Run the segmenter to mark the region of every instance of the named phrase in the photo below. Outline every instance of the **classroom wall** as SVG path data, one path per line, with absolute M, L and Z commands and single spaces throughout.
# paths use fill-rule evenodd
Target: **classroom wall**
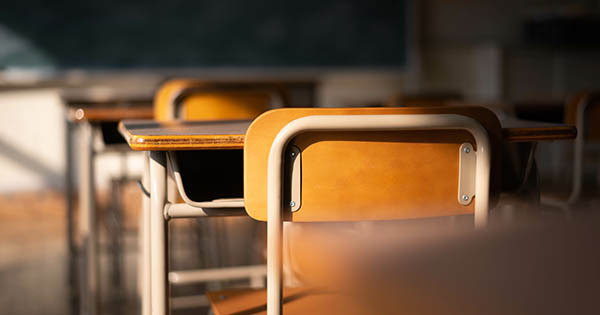
M 0 92 L 0 106 L 2 113 L 0 117 L 0 192 L 38 189 L 48 187 L 59 187 L 63 184 L 64 150 L 64 126 L 62 122 L 62 109 L 56 89 L 41 89 L 37 90 L 6 91 Z
M 505 1 L 483 0 L 423 0 L 414 2 L 415 6 L 412 29 L 410 35 L 414 37 L 408 67 L 403 71 L 394 75 L 385 72 L 337 73 L 326 75 L 323 80 L 325 92 L 321 93 L 322 104 L 328 106 L 344 103 L 344 94 L 353 96 L 355 103 L 370 102 L 376 98 L 384 98 L 391 94 L 423 92 L 458 91 L 468 100 L 492 103 L 530 101 L 563 101 L 567 96 L 580 90 L 598 88 L 600 84 L 596 74 L 600 72 L 600 47 L 576 48 L 563 48 L 535 45 L 527 42 L 523 34 L 523 21 L 529 17 L 554 12 L 586 10 L 600 14 L 600 5 L 596 1 L 548 0 L 511 0 Z M 369 92 L 362 92 L 361 87 L 369 88 Z
M 22 191 L 32 191 L 46 189 L 63 189 L 65 182 L 66 141 L 64 111 L 59 88 L 28 88 L 17 90 L 0 90 L 0 107 L 2 111 L 0 118 L 0 193 L 6 193 Z M 359 106 L 379 104 L 401 90 L 403 82 L 403 75 L 397 72 L 359 71 L 343 71 L 324 74 L 319 78 L 320 85 L 316 92 L 316 105 L 329 107 L 334 106 Z M 108 188 L 111 179 L 124 175 L 134 178 L 142 176 L 143 157 L 141 152 L 118 153 L 112 152 L 100 155 L 95 159 L 96 175 L 96 185 L 100 190 Z M 128 74 L 108 79 L 131 89 L 137 84 L 144 86 L 155 86 L 157 80 L 150 82 L 135 80 L 135 75 Z M 71 136 L 73 143 L 72 154 L 74 166 L 73 177 L 75 188 L 78 182 L 78 139 L 76 129 Z M 94 90 L 105 93 L 115 87 Z M 87 79 L 99 85 L 98 79 Z
M 564 1 L 511 0 L 507 1 L 477 0 L 424 0 L 417 2 L 414 20 L 415 50 L 407 68 L 401 71 L 392 69 L 345 71 L 336 70 L 324 71 L 318 75 L 321 84 L 317 92 L 316 104 L 322 106 L 353 106 L 379 104 L 397 94 L 424 91 L 458 91 L 468 99 L 490 102 L 537 100 L 562 100 L 570 93 L 586 88 L 598 87 L 597 73 L 600 73 L 600 61 L 598 49 L 576 50 L 560 50 L 530 46 L 522 40 L 521 20 L 542 5 L 568 3 Z M 48 187 L 61 188 L 64 182 L 64 125 L 58 89 L 29 89 L 18 91 L 0 91 L 0 104 L 2 111 L 0 118 L 0 191 L 30 190 Z M 117 155 L 99 158 L 100 178 L 98 186 L 105 187 L 110 177 L 119 173 L 122 164 Z M 136 73 L 129 73 L 118 86 L 129 86 L 129 82 L 136 82 Z M 73 82 L 82 80 L 86 75 L 75 73 L 72 77 Z M 127 163 L 140 166 L 135 155 Z M 238 72 L 229 68 L 226 72 L 229 76 Z M 140 77 L 149 77 L 151 72 L 147 70 Z M 139 170 L 134 169 L 132 176 L 138 174 Z M 1 79 L 8 79 L 6 71 Z M 315 68 L 310 74 L 315 75 Z
M 554 0 L 550 1 L 522 0 L 495 1 L 491 0 L 459 0 L 455 1 L 433 0 L 422 0 L 419 6 L 421 24 L 419 37 L 422 56 L 422 70 L 420 87 L 425 90 L 457 90 L 469 98 L 477 100 L 500 100 L 512 101 L 535 100 L 563 100 L 568 94 L 584 89 L 598 87 L 597 73 L 600 68 L 600 49 L 596 47 L 578 48 L 571 48 L 534 45 L 524 39 L 522 28 L 522 21 L 531 16 L 581 10 L 591 13 L 599 14 L 600 6 L 596 1 L 580 1 Z
M 447 46 L 435 48 L 424 48 L 422 52 L 423 70 L 420 88 L 424 91 L 456 91 L 463 95 L 466 99 L 478 101 L 493 102 L 503 98 L 502 84 L 503 78 L 502 49 L 493 43 L 480 43 L 482 44 Z
M 64 117 L 64 110 L 58 89 L 26 89 L 14 91 L 0 91 L 0 106 L 2 113 L 0 120 L 0 193 L 4 192 L 33 191 L 49 188 L 56 189 L 63 189 L 65 182 L 65 145 L 66 141 Z M 140 176 L 142 170 L 143 160 L 140 153 L 134 152 L 125 155 L 114 153 L 105 154 L 96 158 L 95 165 L 98 170 L 96 185 L 101 189 L 107 188 L 110 180 L 122 174 L 133 177 Z M 78 182 L 77 172 L 78 154 L 74 151 L 74 184 Z M 74 150 L 78 148 L 76 133 L 72 135 L 74 141 Z
M 319 87 L 317 93 L 317 105 L 323 107 L 339 107 L 350 106 L 357 107 L 361 106 L 378 105 L 404 90 L 406 82 L 407 75 L 399 72 L 365 71 L 348 71 L 344 72 L 340 71 L 322 75 L 319 80 Z

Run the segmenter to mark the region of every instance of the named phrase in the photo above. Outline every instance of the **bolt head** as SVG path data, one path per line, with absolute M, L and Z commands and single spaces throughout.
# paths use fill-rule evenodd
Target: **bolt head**
M 464 147 L 463 150 L 463 152 L 467 153 L 471 153 L 469 152 L 471 151 L 469 147 Z
M 290 201 L 289 205 L 291 206 L 289 207 L 295 207 L 296 204 L 295 201 Z
M 468 201 L 469 200 L 469 196 L 467 195 L 462 195 L 462 200 L 464 201 Z
M 84 117 L 84 113 L 83 109 L 80 108 L 76 110 L 75 114 L 75 118 L 78 120 L 82 120 Z

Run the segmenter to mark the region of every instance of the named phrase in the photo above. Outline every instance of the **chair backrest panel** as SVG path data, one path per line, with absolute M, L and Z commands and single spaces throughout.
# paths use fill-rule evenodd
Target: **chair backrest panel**
M 172 116 L 171 108 L 177 95 L 187 88 L 196 87 L 204 85 L 205 83 L 196 79 L 175 79 L 164 82 L 159 88 L 155 94 L 154 101 L 154 119 L 161 121 L 171 120 L 176 118 Z
M 301 197 L 299 211 L 292 212 L 285 206 L 284 219 L 297 222 L 328 221 L 381 220 L 467 214 L 474 212 L 473 202 L 466 206 L 458 202 L 459 149 L 462 143 L 475 143 L 471 134 L 461 130 L 437 130 L 433 131 L 307 132 L 296 136 L 292 142 L 301 152 Z M 441 108 L 360 108 L 338 109 L 287 109 L 270 111 L 259 117 L 248 130 L 244 151 L 245 187 L 244 195 L 246 210 L 255 219 L 266 220 L 266 202 L 267 160 L 271 143 L 278 131 L 288 123 L 300 117 L 314 115 L 426 114 L 447 114 L 452 113 L 468 116 L 477 120 L 488 130 L 493 147 L 492 165 L 499 165 L 498 144 L 501 139 L 500 125 L 494 114 L 482 107 Z M 495 196 L 500 185 L 492 185 L 490 196 Z M 500 175 L 494 170 L 491 177 L 496 180 Z
M 420 134 L 389 132 L 360 134 L 308 133 L 299 136 L 291 143 L 301 149 L 302 172 L 301 190 L 302 200 L 300 211 L 289 213 L 294 221 L 364 220 L 363 211 L 369 211 L 370 219 L 388 219 L 473 213 L 473 204 L 464 207 L 457 202 L 459 148 L 462 142 L 455 141 L 447 143 L 430 143 L 420 140 Z M 470 136 L 457 134 L 455 140 L 473 143 Z M 437 135 L 442 136 L 441 132 L 436 132 Z
M 267 91 L 252 90 L 246 91 L 238 91 L 218 92 L 196 93 L 191 95 L 186 98 L 181 105 L 177 114 L 179 118 L 187 120 L 250 120 L 255 118 L 267 110 L 268 110 L 271 104 L 272 94 Z
M 168 81 L 161 86 L 155 95 L 154 110 L 155 119 L 160 121 L 176 119 L 193 120 L 230 120 L 234 119 L 251 120 L 272 107 L 277 98 L 282 105 L 287 105 L 287 97 L 281 86 L 276 83 L 262 82 L 213 82 L 194 79 L 176 79 Z

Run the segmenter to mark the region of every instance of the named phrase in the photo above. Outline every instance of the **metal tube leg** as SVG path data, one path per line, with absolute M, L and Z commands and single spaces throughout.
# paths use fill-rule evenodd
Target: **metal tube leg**
M 267 186 L 268 186 L 267 195 L 267 280 L 267 315 L 278 315 L 282 314 L 283 282 L 283 232 L 282 209 L 282 176 L 281 171 L 274 171 L 282 169 L 283 160 L 282 156 L 283 150 L 283 145 L 278 146 L 274 144 L 269 155 L 268 165 Z
M 583 178 L 583 160 L 585 140 L 584 136 L 585 126 L 585 115 L 586 109 L 589 103 L 588 97 L 583 98 L 577 108 L 576 117 L 577 136 L 575 140 L 574 149 L 574 173 L 572 190 L 567 202 L 568 204 L 572 204 L 578 201 L 581 195 Z
M 280 315 L 282 312 L 282 284 L 283 280 L 282 273 L 282 229 L 283 225 L 281 219 L 281 208 L 279 207 L 279 211 L 271 211 L 274 212 L 279 212 L 279 219 L 276 218 L 276 214 L 271 215 L 267 222 L 267 306 L 267 315 Z
M 97 302 L 96 298 L 99 291 L 97 255 L 97 227 L 95 217 L 94 182 L 94 172 L 93 165 L 94 157 L 92 144 L 93 136 L 93 130 L 91 125 L 87 123 L 82 123 L 80 131 L 80 166 L 79 173 L 80 177 L 79 182 L 80 226 L 82 239 L 82 250 L 84 266 L 83 283 L 81 290 L 81 305 L 83 314 L 96 314 L 97 308 Z
M 108 239 L 110 246 L 110 252 L 109 256 L 111 260 L 110 265 L 110 282 L 109 295 L 110 304 L 114 305 L 118 305 L 125 295 L 122 280 L 123 249 L 122 244 L 122 216 L 122 202 L 120 193 L 122 189 L 123 178 L 111 179 L 110 196 L 111 200 L 108 212 L 104 214 L 106 227 L 108 231 Z
M 167 228 L 167 222 L 164 215 L 164 209 L 166 201 L 166 190 L 167 186 L 166 173 L 166 153 L 158 151 L 152 151 L 150 154 L 150 223 L 150 240 L 151 244 L 149 266 L 150 264 L 150 272 L 151 314 L 156 315 L 164 315 L 169 313 L 168 282 Z
M 142 193 L 142 207 L 140 215 L 140 219 L 138 235 L 139 248 L 138 263 L 138 284 L 140 300 L 141 312 L 142 315 L 147 315 L 151 314 L 151 309 L 150 305 L 151 301 L 150 297 L 151 293 L 150 278 L 150 243 L 150 197 L 143 192 Z M 149 153 L 145 153 L 144 158 L 144 171 L 142 179 L 142 184 L 145 190 L 149 190 L 150 184 Z
M 73 202 L 73 158 L 72 154 L 73 148 L 73 137 L 72 133 L 74 125 L 67 119 L 65 119 L 65 196 L 67 229 L 66 233 L 67 237 L 68 253 L 69 266 L 68 267 L 68 273 L 70 300 L 70 314 L 74 315 L 79 313 L 78 277 L 77 258 L 77 247 L 75 243 L 74 231 Z
M 118 305 L 125 295 L 125 290 L 123 281 L 124 249 L 124 223 L 123 202 L 121 193 L 123 186 L 127 179 L 127 155 L 124 151 L 119 154 L 120 166 L 120 175 L 116 178 L 111 178 L 111 193 L 110 210 L 105 221 L 108 231 L 110 242 L 111 251 L 110 255 L 111 259 L 111 283 L 110 294 L 111 304 Z
M 584 145 L 584 141 L 583 128 L 578 126 L 578 134 L 575 141 L 574 147 L 574 151 L 573 181 L 572 190 L 567 202 L 568 204 L 572 204 L 578 201 L 581 193 L 582 188 L 583 176 L 583 163 Z

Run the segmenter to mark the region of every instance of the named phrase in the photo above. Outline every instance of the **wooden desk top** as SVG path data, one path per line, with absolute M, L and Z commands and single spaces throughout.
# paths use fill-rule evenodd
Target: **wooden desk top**
M 152 104 L 149 102 L 147 106 L 140 105 L 130 106 L 91 106 L 69 107 L 67 111 L 67 118 L 70 120 L 75 122 L 84 120 L 92 122 L 117 122 L 124 119 L 153 119 L 153 111 Z
M 102 89 L 77 89 L 63 92 L 62 98 L 67 111 L 67 119 L 74 122 L 83 121 L 96 122 L 100 123 L 107 122 L 117 122 L 124 119 L 153 119 L 153 91 L 147 88 L 140 91 L 117 91 Z
M 190 121 L 159 122 L 151 120 L 126 120 L 119 123 L 119 131 L 133 150 L 145 151 L 154 150 L 162 151 L 183 150 L 222 149 L 243 149 L 245 135 L 251 121 L 224 121 L 212 122 Z M 572 126 L 512 119 L 501 120 L 504 138 L 506 142 L 528 142 L 550 140 L 574 139 L 576 135 L 576 128 Z
M 119 123 L 119 131 L 133 150 L 147 151 L 150 150 L 191 150 L 214 149 L 243 149 L 244 143 L 244 138 L 251 121 L 241 121 L 237 120 L 227 121 L 183 121 L 161 122 L 150 120 L 126 120 Z
M 563 140 L 574 139 L 577 134 L 577 130 L 575 126 L 534 121 L 522 120 L 510 118 L 511 119 L 500 119 L 505 142 L 526 142 L 550 140 Z

